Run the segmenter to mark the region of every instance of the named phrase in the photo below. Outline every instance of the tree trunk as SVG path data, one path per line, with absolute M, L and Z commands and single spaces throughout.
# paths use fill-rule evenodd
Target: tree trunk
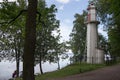
M 19 64 L 18 57 L 18 53 L 17 49 L 15 49 L 16 55 L 16 65 L 17 77 L 19 77 Z
M 36 19 L 37 5 L 37 0 L 28 0 L 28 6 L 27 17 L 26 21 L 25 34 L 25 42 L 24 47 L 23 62 L 23 80 L 35 80 L 34 73 L 34 55 L 35 51 L 36 37 Z
M 21 39 L 18 44 L 18 47 L 17 52 L 18 50 L 17 57 L 17 64 L 16 62 L 17 66 L 16 64 L 17 70 L 17 77 L 19 77 L 19 72 L 20 60 L 20 51 L 21 45 L 20 47 L 21 41 Z
M 17 60 L 16 62 L 17 66 L 16 64 L 17 70 L 17 77 L 19 77 L 19 60 Z
M 17 77 L 19 77 L 19 58 L 20 54 L 17 46 L 18 46 L 16 42 L 16 40 L 14 40 L 15 44 L 14 47 L 15 45 L 15 49 L 16 61 L 16 65 Z
M 60 64 L 58 59 L 58 70 L 60 70 Z
M 39 55 L 39 61 L 40 73 L 43 74 L 42 66 L 42 62 L 41 53 Z
M 57 55 L 57 60 L 58 66 L 58 70 L 60 70 L 60 66 L 58 54 Z

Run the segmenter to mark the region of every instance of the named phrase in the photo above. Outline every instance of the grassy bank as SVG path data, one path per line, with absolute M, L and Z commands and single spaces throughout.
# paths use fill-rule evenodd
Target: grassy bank
M 77 74 L 89 71 L 94 70 L 98 68 L 100 68 L 106 65 L 102 64 L 89 64 L 81 63 L 83 64 L 77 63 L 73 64 L 72 64 L 60 70 L 55 71 L 51 72 L 48 72 L 42 75 L 40 75 L 36 76 L 36 80 L 46 80 L 47 79 L 48 80 L 52 78 L 56 78 L 68 76 Z M 16 79 L 19 80 L 21 79 Z

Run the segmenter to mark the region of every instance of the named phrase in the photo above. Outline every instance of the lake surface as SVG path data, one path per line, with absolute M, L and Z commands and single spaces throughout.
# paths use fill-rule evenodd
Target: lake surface
M 12 77 L 12 73 L 15 71 L 16 67 L 16 63 L 14 62 L 5 61 L 1 61 L 0 64 L 0 80 L 7 80 Z M 52 71 L 57 70 L 58 66 L 57 63 L 52 63 L 46 62 L 42 64 L 43 70 L 43 72 L 48 72 Z M 62 60 L 61 58 L 60 63 L 61 68 L 65 67 L 66 65 L 70 64 L 69 57 L 68 59 Z M 40 73 L 39 66 L 40 65 L 36 65 L 35 68 L 35 73 Z M 22 71 L 22 61 L 20 64 L 20 71 Z

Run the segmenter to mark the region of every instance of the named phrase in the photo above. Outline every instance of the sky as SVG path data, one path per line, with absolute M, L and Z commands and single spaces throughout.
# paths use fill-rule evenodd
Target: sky
M 61 41 L 68 41 L 69 40 L 69 36 L 72 31 L 73 25 L 73 21 L 75 20 L 74 16 L 76 13 L 81 14 L 83 13 L 83 10 L 86 10 L 88 6 L 88 1 L 90 0 L 46 0 L 48 8 L 51 4 L 55 4 L 58 10 L 57 14 L 56 12 L 56 17 L 59 21 L 60 19 L 60 26 L 61 34 L 62 38 Z M 100 25 L 99 24 L 98 32 L 102 34 L 106 37 L 107 37 L 107 33 L 103 31 L 103 27 Z
M 48 8 L 51 4 L 55 4 L 58 10 L 57 14 L 56 12 L 56 17 L 59 21 L 60 19 L 60 27 L 62 39 L 60 40 L 65 41 L 69 40 L 69 35 L 72 31 L 73 25 L 73 21 L 75 20 L 74 15 L 77 13 L 82 14 L 83 10 L 86 10 L 88 5 L 88 0 L 46 0 Z

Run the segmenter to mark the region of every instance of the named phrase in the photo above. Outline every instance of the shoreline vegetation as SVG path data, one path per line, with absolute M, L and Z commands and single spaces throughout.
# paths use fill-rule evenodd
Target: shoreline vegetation
M 35 80 L 44 80 L 48 79 L 49 80 L 50 79 L 64 77 L 73 75 L 82 73 L 90 71 L 97 69 L 102 68 L 106 66 L 106 64 L 93 64 L 79 63 L 73 63 L 75 64 L 71 64 L 59 70 L 54 71 L 50 72 L 47 72 L 41 75 L 41 74 L 36 75 L 35 79 L 36 78 Z M 18 78 L 15 80 L 23 80 L 19 78 Z

